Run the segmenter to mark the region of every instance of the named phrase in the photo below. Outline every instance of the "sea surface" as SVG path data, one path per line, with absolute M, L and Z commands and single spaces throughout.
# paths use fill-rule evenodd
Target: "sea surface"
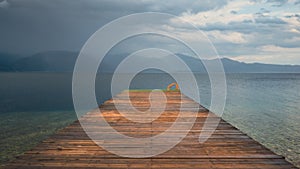
M 241 130 L 276 153 L 284 156 L 291 162 L 300 167 L 300 74 L 276 73 L 252 73 L 248 74 L 226 74 L 227 88 L 227 97 L 225 109 L 222 117 L 227 121 Z M 66 126 L 78 118 L 74 112 L 72 98 L 72 73 L 0 73 L 0 164 L 4 164 L 15 157 L 30 149 L 56 131 Z M 167 74 L 148 74 L 138 74 L 132 81 L 130 85 L 130 89 L 163 89 L 175 80 Z M 97 100 L 99 104 L 112 97 L 110 93 L 111 74 L 101 74 L 97 76 L 95 85 Z M 204 74 L 197 74 L 196 77 L 199 87 L 202 105 L 209 108 L 211 95 L 210 88 L 210 82 L 208 76 Z M 183 80 L 186 76 L 181 74 Z M 123 74 L 126 80 L 127 75 Z

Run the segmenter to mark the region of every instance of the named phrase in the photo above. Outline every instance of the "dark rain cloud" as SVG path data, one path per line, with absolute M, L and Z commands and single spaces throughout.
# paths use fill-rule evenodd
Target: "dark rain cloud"
M 228 4 L 226 0 L 204 0 L 194 1 L 172 0 L 157 1 L 153 0 L 145 0 L 143 1 L 137 0 L 41 0 L 0 0 L 0 52 L 13 53 L 24 55 L 31 55 L 38 52 L 53 50 L 60 50 L 79 51 L 88 38 L 97 30 L 104 25 L 117 18 L 126 15 L 139 12 L 164 12 L 176 15 L 181 15 L 187 12 L 193 14 L 200 12 L 219 9 Z M 221 55 L 230 56 L 237 56 L 258 53 L 261 46 L 272 45 L 282 47 L 299 47 L 300 42 L 294 37 L 299 37 L 299 33 L 290 31 L 289 24 L 282 18 L 270 15 L 272 10 L 265 8 L 258 8 L 253 15 L 253 19 L 247 19 L 240 21 L 233 21 L 226 23 L 212 22 L 198 27 L 207 33 L 215 31 L 219 31 L 225 33 L 237 32 L 250 37 L 246 39 L 247 43 L 241 44 L 215 40 L 213 42 Z M 134 50 L 133 47 L 141 46 L 140 48 L 151 46 L 152 39 L 144 39 L 140 38 L 133 46 L 127 45 L 120 47 L 120 52 L 128 52 L 126 49 Z M 288 2 L 285 0 L 264 0 L 264 2 L 280 7 Z M 239 9 L 233 9 L 230 13 L 234 15 L 240 15 Z M 292 18 L 299 18 L 299 14 L 285 16 L 287 19 Z M 160 45 L 171 46 L 168 42 L 161 42 Z M 253 2 L 262 3 L 262 0 L 252 0 Z M 183 24 L 182 31 L 190 31 L 185 28 Z M 174 28 L 179 25 L 168 25 Z M 300 0 L 296 1 L 297 5 Z
M 221 7 L 225 5 L 228 1 L 220 0 L 212 1 L 208 0 L 198 1 L 191 1 L 171 0 L 161 1 L 147 0 L 145 1 L 135 0 L 54 0 L 4 0 L 10 5 L 5 8 L 0 8 L 0 52 L 28 54 L 48 50 L 79 50 L 87 39 L 98 29 L 105 24 L 119 17 L 130 14 L 140 12 L 165 12 L 177 15 L 188 10 L 195 12 L 203 11 Z

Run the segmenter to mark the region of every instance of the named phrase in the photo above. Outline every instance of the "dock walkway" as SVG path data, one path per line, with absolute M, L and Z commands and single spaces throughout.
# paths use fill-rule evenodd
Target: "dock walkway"
M 140 110 L 148 110 L 150 105 L 149 100 L 149 91 L 124 91 L 110 100 L 101 105 L 100 109 L 107 122 L 116 130 L 123 134 L 134 137 L 150 137 L 166 130 L 176 119 L 179 112 L 179 105 L 183 103 L 184 111 L 187 112 L 198 107 L 197 116 L 196 120 L 192 128 L 187 135 L 182 141 L 170 150 L 162 154 L 148 158 L 127 158 L 118 156 L 107 151 L 95 144 L 86 134 L 83 130 L 78 120 L 44 141 L 34 148 L 7 165 L 5 168 L 10 169 L 14 168 L 21 169 L 64 169 L 68 168 L 73 169 L 101 168 L 120 169 L 131 168 L 184 169 L 234 168 L 235 169 L 241 168 L 274 169 L 285 169 L 296 168 L 281 156 L 277 155 L 254 140 L 225 121 L 221 119 L 219 125 L 209 139 L 204 143 L 199 143 L 199 135 L 204 122 L 208 118 L 220 118 L 216 116 L 207 116 L 210 112 L 206 109 L 187 97 L 182 96 L 180 92 L 165 92 L 167 99 L 167 105 L 165 110 L 160 117 L 150 123 L 135 123 L 125 118 L 115 109 L 115 104 L 119 104 L 119 107 L 127 111 L 130 103 Z M 87 120 L 97 119 L 100 115 L 94 112 L 89 112 L 81 118 Z M 130 95 L 130 99 L 127 98 L 126 95 Z M 159 99 L 157 102 L 163 103 Z

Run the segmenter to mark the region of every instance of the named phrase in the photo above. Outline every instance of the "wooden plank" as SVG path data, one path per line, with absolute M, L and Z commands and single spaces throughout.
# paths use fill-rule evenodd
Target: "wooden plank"
M 103 125 L 103 121 L 102 117 L 116 130 L 121 133 L 128 136 L 140 138 L 149 137 L 160 134 L 170 127 L 177 119 L 180 110 L 182 110 L 185 118 L 185 120 L 178 122 L 179 126 L 184 126 L 192 123 L 192 118 L 196 115 L 196 119 L 186 137 L 178 144 L 170 150 L 154 157 L 137 159 L 120 157 L 114 154 L 108 152 L 94 143 L 86 134 L 78 121 L 61 130 L 35 147 L 4 167 L 8 169 L 18 168 L 25 169 L 33 169 L 44 168 L 48 169 L 85 168 L 110 168 L 114 169 L 131 168 L 159 168 L 166 169 L 183 168 L 187 169 L 204 168 L 245 168 L 277 169 L 296 168 L 281 156 L 277 155 L 234 127 L 194 101 L 183 95 L 179 92 L 165 92 L 167 100 L 163 103 L 156 94 L 152 92 L 152 104 L 157 107 L 150 109 L 149 96 L 150 92 L 144 91 L 124 91 L 100 106 L 101 114 L 97 111 L 90 112 L 83 116 L 81 120 L 89 123 L 88 128 L 93 130 L 101 126 L 101 132 L 95 130 L 94 134 L 107 134 L 113 137 L 108 136 L 106 142 L 111 148 L 121 152 L 127 150 L 140 154 L 137 148 L 141 147 L 140 143 L 135 144 L 130 147 L 120 146 L 123 140 L 114 138 L 109 128 Z M 202 129 L 204 123 L 207 118 L 220 122 L 209 139 L 201 145 L 198 141 L 200 133 L 211 133 L 210 129 Z M 186 132 L 186 129 L 179 127 L 171 131 L 173 134 L 163 141 L 158 143 L 154 141 L 151 145 L 143 145 L 143 148 L 156 146 L 158 149 L 168 145 L 170 137 L 175 137 L 182 133 Z M 149 111 L 144 115 L 150 118 L 155 118 L 154 114 L 162 110 L 164 111 L 153 122 L 145 123 L 132 122 L 129 118 L 142 119 L 138 111 Z M 126 119 L 123 115 L 124 112 L 128 115 Z M 133 105 L 135 109 L 131 109 L 129 105 Z M 213 121 L 206 125 L 214 125 Z M 116 104 L 120 109 L 116 111 Z

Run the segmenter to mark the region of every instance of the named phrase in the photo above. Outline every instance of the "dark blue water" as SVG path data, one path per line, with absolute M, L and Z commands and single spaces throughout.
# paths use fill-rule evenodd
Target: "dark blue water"
M 286 157 L 295 164 L 299 166 L 300 162 L 300 74 L 227 74 L 227 100 L 223 118 L 275 152 Z M 0 144 L 1 156 L 0 163 L 4 163 L 13 157 L 31 148 L 37 143 L 47 137 L 58 129 L 67 125 L 76 119 L 76 114 L 74 113 L 72 101 L 72 75 L 68 73 L 0 73 L 0 115 L 1 119 L 0 123 L 1 127 L 0 132 Z M 140 74 L 133 79 L 130 87 L 133 89 L 162 89 L 175 80 L 166 74 Z M 110 92 L 110 83 L 111 75 L 106 74 L 97 76 L 96 85 L 96 93 L 99 104 L 111 97 Z M 209 107 L 210 99 L 210 83 L 206 75 L 200 74 L 196 78 L 200 88 L 201 100 L 202 105 Z

